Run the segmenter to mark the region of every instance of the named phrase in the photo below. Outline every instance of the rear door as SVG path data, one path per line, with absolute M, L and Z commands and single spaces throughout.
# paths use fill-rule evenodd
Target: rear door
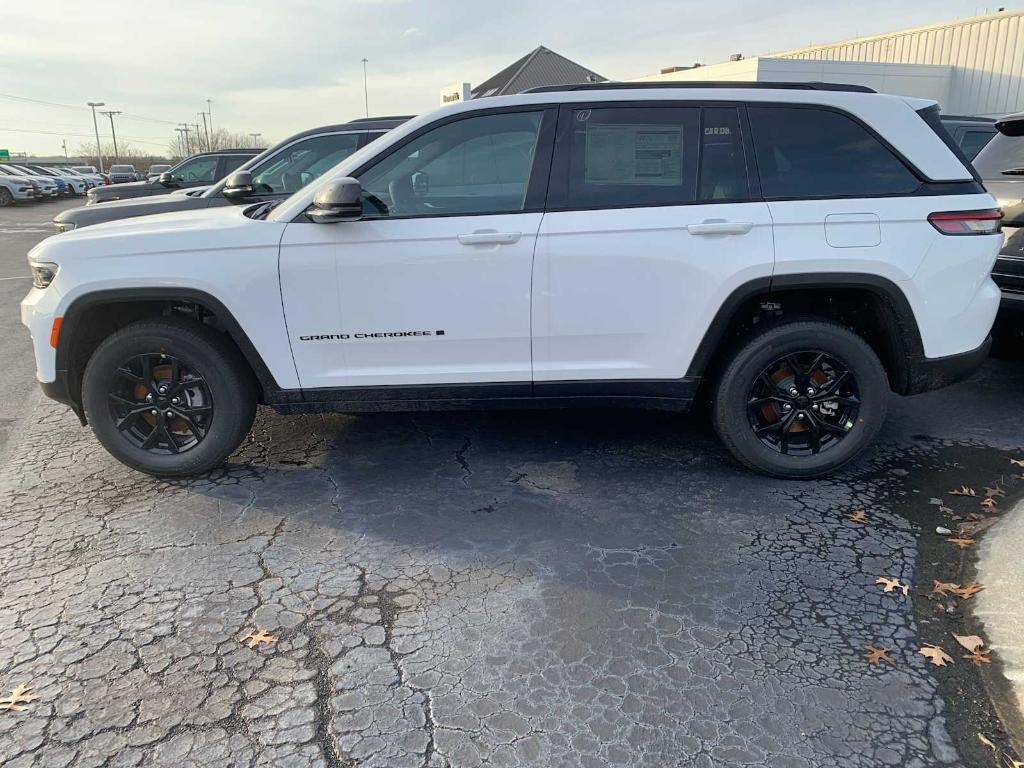
M 534 377 L 537 394 L 556 394 L 560 383 L 567 383 L 567 391 L 597 391 L 580 383 L 657 380 L 660 388 L 684 378 L 696 349 L 719 307 L 736 286 L 753 279 L 770 277 L 773 264 L 772 228 L 768 210 L 751 182 L 741 111 L 738 105 L 642 102 L 566 105 L 561 108 L 548 204 L 538 239 L 533 280 L 532 312 Z

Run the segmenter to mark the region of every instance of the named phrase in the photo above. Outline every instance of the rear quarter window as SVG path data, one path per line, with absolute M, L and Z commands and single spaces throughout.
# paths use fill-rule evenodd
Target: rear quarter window
M 865 197 L 908 194 L 919 188 L 921 182 L 894 153 L 854 119 L 838 112 L 822 109 L 779 106 L 764 107 L 750 106 L 748 111 L 763 193 L 766 198 L 802 198 Z

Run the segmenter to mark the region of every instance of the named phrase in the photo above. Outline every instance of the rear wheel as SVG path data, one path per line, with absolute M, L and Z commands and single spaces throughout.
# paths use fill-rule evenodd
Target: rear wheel
M 250 429 L 255 413 L 255 390 L 252 378 L 239 354 L 222 335 L 200 324 L 174 317 L 133 323 L 104 339 L 88 362 L 83 380 L 83 403 L 89 421 L 98 439 L 113 456 L 131 467 L 157 476 L 180 476 L 203 472 L 218 466 L 237 447 Z
M 797 321 L 774 326 L 756 335 L 734 355 L 718 382 L 714 406 L 714 425 L 724 443 L 740 462 L 759 472 L 782 478 L 806 479 L 824 476 L 857 457 L 874 439 L 885 417 L 889 389 L 885 371 L 876 354 L 862 338 L 837 324 L 826 321 Z
M 0 187 L 0 207 L 8 206 L 13 204 L 14 202 L 13 194 L 6 188 Z

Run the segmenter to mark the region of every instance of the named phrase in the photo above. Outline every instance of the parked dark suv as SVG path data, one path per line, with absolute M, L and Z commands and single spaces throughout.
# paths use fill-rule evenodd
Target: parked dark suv
M 296 134 L 249 160 L 234 173 L 230 173 L 204 192 L 196 195 L 178 194 L 75 208 L 61 212 L 53 220 L 58 231 L 66 231 L 112 220 L 168 212 L 190 210 L 239 203 L 283 199 L 307 184 L 349 155 L 408 119 L 404 116 L 359 119 L 348 123 L 320 127 Z
M 975 158 L 973 163 L 988 191 L 997 199 L 1004 216 L 1002 229 L 1006 239 L 993 271 L 993 278 L 1002 290 L 1002 309 L 1024 310 L 1024 112 L 996 120 L 995 125 L 998 133 Z
M 992 138 L 996 135 L 995 120 L 991 118 L 971 116 L 947 115 L 941 115 L 941 121 L 954 141 L 969 160 L 973 160 Z
M 228 174 L 262 151 L 261 149 L 250 148 L 220 150 L 195 154 L 184 160 L 152 181 L 136 181 L 95 188 L 87 194 L 87 205 L 112 201 L 157 195 L 165 195 L 176 190 L 210 184 Z

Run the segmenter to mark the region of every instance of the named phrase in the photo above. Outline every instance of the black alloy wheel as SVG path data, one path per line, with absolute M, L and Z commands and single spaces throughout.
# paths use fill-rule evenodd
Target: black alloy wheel
M 111 415 L 118 430 L 137 448 L 159 454 L 177 454 L 194 448 L 206 437 L 214 418 L 214 405 L 209 386 L 199 372 L 176 357 L 155 352 L 136 355 L 117 367 L 117 375 L 111 382 L 108 394 Z
M 819 350 L 805 350 L 786 354 L 773 360 L 756 378 L 748 396 L 747 411 L 751 428 L 763 446 L 786 455 L 810 455 L 835 450 L 856 424 L 861 405 L 857 381 L 847 365 L 836 357 Z

